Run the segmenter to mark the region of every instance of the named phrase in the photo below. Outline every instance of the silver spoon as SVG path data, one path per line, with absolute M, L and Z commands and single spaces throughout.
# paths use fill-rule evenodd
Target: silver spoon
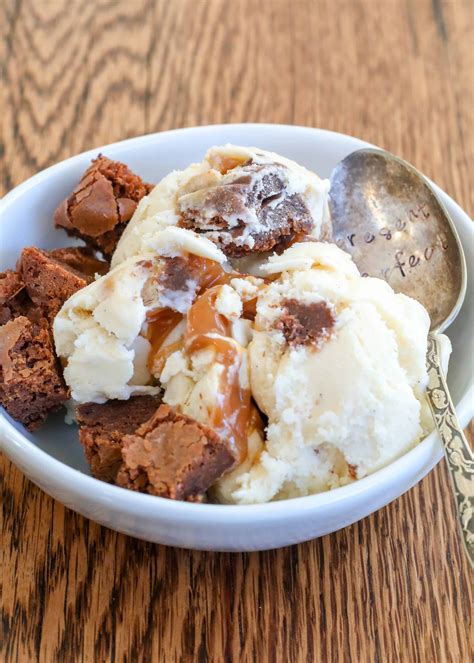
M 337 165 L 331 175 L 330 205 L 332 217 L 334 240 L 339 247 L 349 252 L 363 274 L 384 279 L 397 291 L 415 298 L 424 305 L 431 317 L 431 329 L 428 340 L 427 365 L 429 380 L 428 399 L 443 446 L 454 492 L 462 540 L 470 562 L 474 568 L 474 457 L 457 418 L 440 362 L 440 349 L 437 333 L 445 330 L 460 310 L 466 291 L 466 263 L 461 243 L 449 214 L 424 176 L 408 163 L 383 150 L 363 149 L 352 153 Z

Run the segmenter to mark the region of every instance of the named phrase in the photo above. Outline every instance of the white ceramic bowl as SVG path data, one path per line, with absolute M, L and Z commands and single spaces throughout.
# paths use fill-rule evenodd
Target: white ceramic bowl
M 260 505 L 236 506 L 183 503 L 133 492 L 91 478 L 77 438 L 77 428 L 63 424 L 63 415 L 57 415 L 37 433 L 30 434 L 0 409 L 0 447 L 31 480 L 52 496 L 76 511 L 109 527 L 143 539 L 168 545 L 207 550 L 246 551 L 274 548 L 312 539 L 342 528 L 366 516 L 401 495 L 419 481 L 442 458 L 443 452 L 435 432 L 415 448 L 385 468 L 350 485 L 317 495 Z M 70 191 L 92 158 L 100 151 L 112 158 L 122 160 L 147 180 L 154 183 L 172 169 L 184 167 L 194 161 L 200 161 L 209 146 L 228 142 L 245 145 L 254 145 L 288 156 L 327 178 L 336 163 L 352 151 L 368 144 L 353 137 L 316 129 L 281 125 L 243 124 L 201 127 L 172 131 L 136 138 L 93 150 L 69 159 L 38 174 L 19 186 L 0 201 L 0 268 L 13 267 L 23 245 L 33 245 L 48 248 L 72 244 L 65 234 L 53 228 L 52 213 L 59 201 Z M 447 194 L 436 189 L 454 219 L 466 253 L 468 269 L 468 294 L 459 316 L 448 331 L 453 344 L 448 381 L 461 423 L 465 426 L 473 415 L 474 399 L 472 360 L 474 353 L 474 307 L 473 297 L 474 235 L 471 220 Z

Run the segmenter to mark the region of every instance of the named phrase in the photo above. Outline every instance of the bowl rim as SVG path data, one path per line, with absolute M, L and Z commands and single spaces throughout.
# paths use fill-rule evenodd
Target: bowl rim
M 259 504 L 201 504 L 177 501 L 133 491 L 101 481 L 55 458 L 37 446 L 15 428 L 4 413 L 0 411 L 0 447 L 8 456 L 7 445 L 13 444 L 24 459 L 24 467 L 49 467 L 52 474 L 60 479 L 60 483 L 70 486 L 74 484 L 76 492 L 100 493 L 101 498 L 115 501 L 126 498 L 131 507 L 141 507 L 148 510 L 153 506 L 161 512 L 165 509 L 171 517 L 183 516 L 187 513 L 194 517 L 198 513 L 210 516 L 215 520 L 228 521 L 229 514 L 274 517 L 285 515 L 294 510 L 313 510 L 354 498 L 370 489 L 385 485 L 387 475 L 402 474 L 405 467 L 415 467 L 417 456 L 432 458 L 430 465 L 424 464 L 418 473 L 420 480 L 443 457 L 443 450 L 436 431 L 432 432 L 413 447 L 392 462 L 369 475 L 350 484 L 319 493 Z M 138 136 L 87 150 L 63 160 L 43 170 L 24 181 L 0 199 L 0 216 L 4 214 L 12 203 L 33 187 L 74 162 L 87 159 L 101 151 L 116 152 L 127 146 L 148 142 L 163 136 L 179 133 L 199 133 L 221 129 L 243 130 L 265 127 L 276 132 L 315 133 L 332 138 L 349 138 L 371 148 L 376 146 L 356 136 L 310 126 L 265 123 L 250 123 L 213 124 L 180 128 Z M 463 427 L 474 414 L 474 385 L 472 381 L 456 407 L 456 411 Z M 432 181 L 428 180 L 444 204 L 448 202 L 454 209 L 456 214 L 470 231 L 474 241 L 474 227 L 467 213 L 446 193 Z

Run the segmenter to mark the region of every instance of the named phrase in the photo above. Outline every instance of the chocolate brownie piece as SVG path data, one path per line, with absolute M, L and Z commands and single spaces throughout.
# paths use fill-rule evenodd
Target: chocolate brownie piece
M 22 423 L 30 430 L 36 430 L 43 422 L 49 413 L 58 409 L 69 397 L 69 392 L 63 380 L 59 363 L 55 356 L 48 322 L 44 319 L 37 323 L 33 322 L 24 316 L 20 316 L 0 327 L 0 402 L 11 416 Z
M 47 251 L 48 255 L 57 260 L 68 265 L 71 268 L 84 275 L 94 278 L 96 274 L 103 275 L 107 273 L 110 266 L 107 261 L 95 257 L 93 250 L 88 247 L 65 247 Z
M 59 205 L 54 214 L 54 222 L 57 227 L 62 227 L 71 235 L 82 238 L 88 245 L 101 251 L 107 257 L 111 256 L 126 225 L 132 216 L 140 200 L 151 191 L 153 185 L 146 183 L 123 163 L 111 160 L 100 154 L 91 164 L 72 193 Z
M 12 270 L 7 270 L 4 272 L 0 273 L 0 304 L 4 304 L 13 298 L 21 292 L 25 286 L 23 281 L 18 273 Z
M 113 483 L 122 462 L 121 448 L 124 436 L 135 432 L 138 427 L 152 416 L 162 402 L 160 396 L 134 396 L 127 401 L 111 400 L 103 404 L 88 403 L 78 406 L 76 410 L 76 416 L 79 427 L 79 438 L 82 445 L 93 476 L 100 480 Z
M 47 252 L 34 247 L 24 248 L 17 266 L 25 284 L 27 292 L 34 305 L 39 308 L 51 322 L 66 300 L 78 290 L 89 284 L 94 279 L 89 275 L 85 274 L 69 266 L 66 262 L 58 260 Z
M 227 256 L 236 258 L 251 253 L 264 253 L 274 249 L 283 242 L 292 240 L 295 236 L 307 234 L 312 229 L 313 219 L 302 195 L 288 191 L 286 180 L 286 167 L 279 164 L 257 164 L 251 162 L 226 174 L 223 182 L 215 186 L 185 194 L 178 200 L 178 208 L 181 214 L 180 225 L 205 234 L 219 246 Z M 249 217 L 258 219 L 258 226 L 251 233 L 252 242 L 241 241 L 248 228 Z
M 228 470 L 235 464 L 235 458 L 228 446 L 215 431 L 191 418 L 176 412 L 169 405 L 161 405 L 157 412 L 133 434 L 124 437 L 122 450 L 123 464 L 118 474 L 116 483 L 123 487 L 176 500 L 200 501 L 206 491 Z
M 336 321 L 334 315 L 333 309 L 329 307 L 327 303 L 323 301 L 308 303 L 302 302 L 295 299 L 286 299 L 282 301 L 283 307 L 283 313 L 279 320 L 275 323 L 275 328 L 282 332 L 288 345 L 292 346 L 307 345 L 319 346 L 323 340 L 327 340 L 332 332 Z
M 95 274 L 105 274 L 109 268 L 108 263 L 95 257 L 92 251 L 86 247 L 69 247 L 46 251 L 42 251 L 34 247 L 24 249 L 18 265 L 18 271 L 8 270 L 0 273 L 0 326 L 22 314 L 37 323 L 47 312 L 50 319 L 72 293 L 92 281 Z
M 12 270 L 7 270 L 0 273 L 0 325 L 6 324 L 8 321 L 25 313 L 25 285 L 20 274 Z

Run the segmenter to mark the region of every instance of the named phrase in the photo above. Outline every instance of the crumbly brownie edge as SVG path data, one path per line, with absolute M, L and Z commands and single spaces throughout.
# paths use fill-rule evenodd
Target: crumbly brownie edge
M 61 370 L 53 349 L 52 341 L 48 322 L 43 319 L 36 323 L 21 315 L 0 328 L 0 401 L 11 416 L 22 423 L 30 430 L 35 430 L 43 423 L 49 413 L 59 409 L 69 397 L 69 391 L 63 380 Z
M 235 464 L 235 458 L 228 446 L 215 431 L 191 418 L 177 412 L 167 405 L 161 405 L 153 417 L 139 427 L 134 435 L 128 435 L 124 438 L 122 451 L 123 463 L 117 477 L 117 483 L 123 487 L 172 499 L 194 501 L 201 500 L 205 492 L 227 471 Z

